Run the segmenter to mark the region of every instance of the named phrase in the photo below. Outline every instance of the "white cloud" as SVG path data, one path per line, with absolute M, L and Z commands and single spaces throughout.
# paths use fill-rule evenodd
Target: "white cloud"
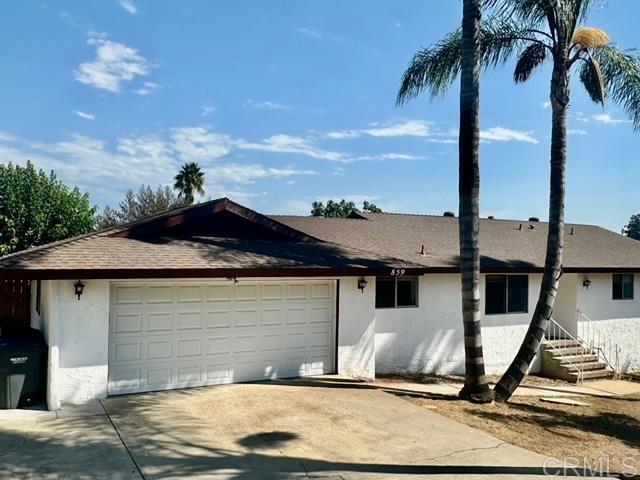
M 368 155 L 353 157 L 351 161 L 376 160 L 380 161 L 389 160 L 423 160 L 429 158 L 425 156 L 419 156 L 408 154 L 389 152 L 391 153 L 385 153 L 374 155 Z
M 410 120 L 381 125 L 375 124 L 366 129 L 346 130 L 329 132 L 326 136 L 332 139 L 337 139 L 356 138 L 366 135 L 374 137 L 400 137 L 409 136 L 426 137 L 432 134 L 431 128 L 433 124 L 422 120 Z
M 81 118 L 88 120 L 94 120 L 95 118 L 96 117 L 92 114 L 76 110 L 74 113 Z
M 291 106 L 286 104 L 269 101 L 255 101 L 249 98 L 245 104 L 245 105 L 252 108 L 270 110 L 287 110 L 292 108 Z
M 551 107 L 551 102 L 549 101 L 544 101 L 546 102 L 542 102 L 541 105 L 543 109 L 547 109 Z
M 269 137 L 258 143 L 247 142 L 243 140 L 238 140 L 234 142 L 238 149 L 253 150 L 283 153 L 299 154 L 313 158 L 334 161 L 350 161 L 350 156 L 344 153 L 332 151 L 324 150 L 315 146 L 307 139 L 301 137 L 281 134 Z
M 480 139 L 484 141 L 500 141 L 504 142 L 513 141 L 531 143 L 536 144 L 540 142 L 537 139 L 533 137 L 533 132 L 529 131 L 523 131 L 513 130 L 502 127 L 493 127 L 486 130 L 482 130 L 480 133 Z
M 145 76 L 150 73 L 151 63 L 135 49 L 124 44 L 108 40 L 105 34 L 95 33 L 89 33 L 88 44 L 96 46 L 96 58 L 90 62 L 82 63 L 74 73 L 74 77 L 77 81 L 96 88 L 114 92 L 120 92 L 123 83 L 129 82 L 138 76 Z
M 615 124 L 627 123 L 630 121 L 623 119 L 619 119 L 613 118 L 610 114 L 606 113 L 602 113 L 604 114 L 600 114 L 592 115 L 591 117 L 594 121 L 606 124 L 614 125 Z
M 317 172 L 310 170 L 300 170 L 293 168 L 279 168 L 267 167 L 257 164 L 248 165 L 240 164 L 221 164 L 208 169 L 206 172 L 207 177 L 215 180 L 224 181 L 232 181 L 238 183 L 255 183 L 256 179 L 269 178 L 283 178 L 301 175 L 316 175 Z
M 215 108 L 214 106 L 205 104 L 201 108 L 201 116 L 203 117 L 207 117 L 214 113 L 215 112 Z
M 568 134 L 573 135 L 587 135 L 588 132 L 586 130 L 580 129 L 569 129 L 567 132 Z
M 206 174 L 207 196 L 225 195 L 230 192 L 239 200 L 248 201 L 254 194 L 233 187 L 251 184 L 261 179 L 291 179 L 297 176 L 317 175 L 317 171 L 286 166 L 229 163 L 217 164 L 215 160 L 226 155 L 234 148 L 239 148 L 230 136 L 209 131 L 203 127 L 181 127 L 172 129 L 167 136 L 149 135 L 121 137 L 112 142 L 76 134 L 62 141 L 50 143 L 25 140 L 0 132 L 0 157 L 3 161 L 23 164 L 29 159 L 46 171 L 54 169 L 63 181 L 102 196 L 112 202 L 117 201 L 126 189 L 136 187 L 142 183 L 151 184 L 170 182 L 174 173 L 185 160 L 198 160 Z
M 7 132 L 1 131 L 0 132 L 0 141 L 9 142 L 15 142 L 19 140 L 19 138 Z
M 159 84 L 152 82 L 144 82 L 142 87 L 141 87 L 132 91 L 138 95 L 143 96 L 149 95 L 159 88 L 160 86 Z
M 172 129 L 172 145 L 173 149 L 183 161 L 194 161 L 213 160 L 226 155 L 230 152 L 233 145 L 233 140 L 229 135 L 211 132 L 204 127 L 181 127 Z
M 118 4 L 119 3 L 121 7 L 129 13 L 133 15 L 137 14 L 137 8 L 133 2 L 134 1 L 128 0 L 119 0 Z
M 344 38 L 336 35 L 318 30 L 314 28 L 306 27 L 300 27 L 296 29 L 298 33 L 308 37 L 317 39 L 322 40 L 330 40 L 336 42 L 340 42 L 344 41 Z

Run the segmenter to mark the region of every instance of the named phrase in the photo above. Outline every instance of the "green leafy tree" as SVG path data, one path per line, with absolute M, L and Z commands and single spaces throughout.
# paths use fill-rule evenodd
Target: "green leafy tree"
M 436 46 L 418 53 L 405 73 L 397 99 L 397 104 L 402 104 L 425 88 L 430 90 L 433 96 L 454 80 L 459 70 L 460 76 L 459 164 L 459 242 L 461 281 L 462 314 L 464 329 L 465 361 L 465 383 L 459 394 L 461 398 L 478 403 L 489 403 L 494 399 L 485 373 L 481 331 L 480 290 L 479 209 L 480 176 L 479 169 L 479 79 L 481 55 L 480 40 L 481 0 L 463 0 L 462 28 Z M 456 61 L 456 71 L 450 72 L 442 65 L 448 61 Z
M 183 201 L 179 200 L 173 191 L 169 186 L 158 186 L 155 190 L 149 185 L 141 185 L 136 192 L 130 189 L 126 193 L 124 198 L 119 204 L 118 211 L 106 206 L 102 214 L 98 219 L 98 229 L 104 229 L 134 221 L 172 209 L 183 205 Z
M 323 202 L 313 202 L 311 212 L 311 216 L 334 218 L 346 218 L 350 216 L 358 210 L 354 202 L 343 199 L 339 201 L 327 200 L 326 206 Z M 364 200 L 362 211 L 372 213 L 382 213 L 382 210 L 374 204 Z
M 383 213 L 382 209 L 378 207 L 374 204 L 364 200 L 363 204 L 362 211 L 372 213 Z
M 496 400 L 507 401 L 523 379 L 539 348 L 553 310 L 561 269 L 564 240 L 564 208 L 566 187 L 567 131 L 571 71 L 577 70 L 578 78 L 593 101 L 602 105 L 607 97 L 620 104 L 631 118 L 635 128 L 640 127 L 640 59 L 631 52 L 618 49 L 603 30 L 581 26 L 596 0 L 490 0 L 494 17 L 480 26 L 480 64 L 486 68 L 504 64 L 510 58 L 518 54 L 513 80 L 517 83 L 526 81 L 534 70 L 548 60 L 552 65 L 550 92 L 552 118 L 548 236 L 544 268 L 538 301 L 522 345 L 512 363 L 494 389 Z M 462 52 L 462 31 L 457 29 L 435 45 L 416 54 L 405 74 L 402 87 L 408 99 L 426 89 L 436 96 L 444 93 L 460 72 Z
M 26 166 L 7 164 L 0 164 L 0 256 L 89 232 L 96 227 L 96 208 L 90 205 L 88 194 L 81 193 L 78 188 L 70 189 L 58 180 L 54 172 L 47 174 L 42 170 L 36 170 L 31 162 L 27 162 Z
M 204 195 L 204 173 L 196 162 L 188 162 L 183 165 L 178 173 L 175 177 L 174 189 L 178 191 L 178 198 L 187 205 L 190 205 L 194 203 L 194 194 Z
M 635 214 L 631 216 L 628 224 L 623 228 L 622 233 L 627 236 L 631 238 L 636 240 L 640 240 L 640 214 Z

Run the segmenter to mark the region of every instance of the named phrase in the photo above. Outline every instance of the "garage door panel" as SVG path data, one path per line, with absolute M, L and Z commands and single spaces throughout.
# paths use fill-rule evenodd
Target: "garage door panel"
M 177 367 L 177 382 L 180 384 L 201 384 L 203 380 L 202 369 L 201 365 L 191 365 L 185 366 Z
M 142 332 L 142 325 L 143 325 L 141 312 L 136 312 L 132 313 L 119 313 L 114 316 L 113 329 L 113 333 L 123 333 Z
M 143 288 L 139 286 L 119 286 L 115 288 L 115 304 L 120 305 L 142 304 L 143 292 Z
M 233 349 L 234 353 L 239 353 L 243 354 L 250 353 L 255 353 L 257 350 L 257 335 L 236 335 L 233 339 Z
M 203 318 L 202 311 L 179 311 L 177 317 L 177 330 L 181 330 L 202 329 L 203 325 Z
M 131 340 L 133 341 L 118 343 L 114 344 L 114 348 L 112 350 L 113 354 L 112 358 L 114 362 L 125 362 L 138 361 L 142 360 L 142 341 Z
M 311 299 L 330 299 L 331 295 L 331 287 L 328 283 L 316 284 L 315 283 L 311 285 Z
M 164 332 L 173 330 L 173 312 L 165 311 L 161 311 L 157 312 L 149 312 L 144 315 L 145 320 L 144 327 L 146 332 L 154 333 L 157 332 Z
M 287 308 L 286 315 L 286 325 L 303 325 L 307 323 L 307 311 L 306 307 L 302 306 L 303 307 L 293 307 Z
M 171 285 L 154 285 L 146 287 L 145 291 L 147 304 L 169 304 L 174 302 L 173 293 L 173 289 Z
M 173 356 L 173 347 L 171 339 L 157 339 L 155 340 L 146 340 L 145 357 L 146 360 L 171 359 Z
M 261 312 L 260 325 L 267 327 L 279 326 L 283 324 L 283 309 L 279 307 L 274 308 L 268 307 L 262 309 Z
M 177 303 L 200 303 L 204 302 L 204 286 L 198 285 L 197 286 L 191 285 L 184 286 L 178 286 L 176 290 L 177 294 Z
M 292 300 L 305 300 L 308 298 L 307 293 L 307 283 L 289 283 L 287 290 L 287 299 Z
M 274 281 L 261 282 L 221 283 L 216 282 L 143 284 L 114 284 L 112 288 L 110 338 L 109 393 L 114 394 L 218 384 L 333 372 L 334 317 L 333 283 L 329 281 Z
M 177 349 L 176 356 L 180 358 L 198 356 L 202 355 L 202 338 L 183 338 L 177 340 Z
M 231 310 L 211 310 L 207 312 L 206 328 L 227 328 L 231 327 L 231 318 L 233 314 Z
M 207 302 L 231 302 L 232 298 L 231 293 L 231 287 L 228 285 L 208 285 L 206 288 L 206 294 Z
M 259 316 L 258 307 L 257 305 L 252 308 L 244 308 L 240 310 L 236 310 L 234 318 L 234 323 L 235 327 L 254 327 L 258 325 L 259 321 Z
M 258 295 L 257 291 L 258 289 L 257 285 L 249 284 L 239 284 L 235 286 L 235 300 L 244 302 L 249 301 L 254 301 L 258 299 Z
M 231 353 L 231 338 L 227 336 L 216 336 L 207 338 L 206 349 L 205 354 L 210 355 L 222 355 Z
M 261 299 L 268 301 L 281 301 L 284 296 L 284 286 L 281 284 L 264 284 L 262 286 Z
M 272 333 L 270 334 L 262 334 L 260 340 L 260 352 L 278 352 L 282 350 L 282 334 L 278 333 Z
M 146 369 L 146 387 L 153 389 L 163 389 L 167 385 L 173 384 L 172 372 L 172 368 L 169 366 L 152 366 Z

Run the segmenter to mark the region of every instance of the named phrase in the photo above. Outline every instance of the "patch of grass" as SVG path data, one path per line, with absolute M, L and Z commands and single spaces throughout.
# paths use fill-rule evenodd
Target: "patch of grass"
M 582 401 L 589 403 L 589 407 L 545 403 L 534 397 L 516 397 L 507 404 L 475 405 L 461 401 L 447 401 L 417 396 L 407 396 L 403 398 L 462 423 L 481 430 L 512 444 L 555 458 L 574 458 L 596 465 L 599 460 L 608 461 L 612 472 L 631 473 L 628 465 L 633 465 L 640 474 L 640 395 L 621 397 L 578 397 Z

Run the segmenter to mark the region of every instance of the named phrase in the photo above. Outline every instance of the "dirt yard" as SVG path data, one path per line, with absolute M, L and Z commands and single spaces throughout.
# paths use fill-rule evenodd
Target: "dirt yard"
M 507 404 L 475 405 L 460 401 L 453 397 L 431 397 L 416 395 L 402 396 L 409 401 L 468 425 L 487 432 L 505 441 L 539 453 L 560 459 L 578 459 L 583 464 L 595 465 L 599 462 L 609 462 L 610 471 L 640 476 L 640 395 L 621 397 L 604 397 L 582 396 L 575 399 L 588 403 L 590 406 L 572 406 L 547 403 L 536 397 L 515 397 Z M 546 379 L 529 377 L 525 384 L 540 385 L 552 383 Z M 424 379 L 432 383 L 437 381 L 432 377 Z

